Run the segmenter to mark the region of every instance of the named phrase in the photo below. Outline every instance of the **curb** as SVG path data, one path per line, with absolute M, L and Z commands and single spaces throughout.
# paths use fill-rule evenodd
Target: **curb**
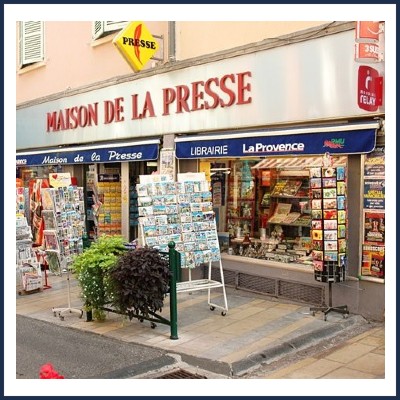
M 253 354 L 242 360 L 232 363 L 232 372 L 233 376 L 241 376 L 252 371 L 262 365 L 269 365 L 281 360 L 296 353 L 310 348 L 335 337 L 339 334 L 343 336 L 350 331 L 352 333 L 351 337 L 359 333 L 353 327 L 363 325 L 368 326 L 369 322 L 362 317 L 356 315 L 355 318 L 347 319 L 341 323 L 331 325 L 314 330 L 312 334 L 308 333 L 298 336 L 274 346 L 267 348 L 263 351 L 256 354 Z

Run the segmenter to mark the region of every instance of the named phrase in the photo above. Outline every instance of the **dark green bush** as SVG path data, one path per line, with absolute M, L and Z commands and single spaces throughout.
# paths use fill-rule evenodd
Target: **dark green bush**
M 114 295 L 112 304 L 120 313 L 128 315 L 132 320 L 133 314 L 148 317 L 150 313 L 161 312 L 164 304 L 164 300 L 168 292 L 170 275 L 169 264 L 168 260 L 162 257 L 156 249 L 146 247 L 142 247 L 125 253 L 120 256 L 114 266 L 109 269 L 109 281 Z

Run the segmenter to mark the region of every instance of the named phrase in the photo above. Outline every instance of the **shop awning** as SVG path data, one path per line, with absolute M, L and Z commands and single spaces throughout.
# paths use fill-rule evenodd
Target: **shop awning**
M 313 155 L 322 155 L 328 152 L 333 155 L 338 154 L 362 154 L 371 152 L 375 148 L 376 130 L 380 127 L 379 121 L 334 125 L 314 126 L 286 129 L 274 129 L 258 131 L 226 132 L 215 134 L 182 136 L 175 139 L 176 145 L 176 157 L 182 159 L 220 158 L 235 157 L 258 157 L 292 155 L 296 156 Z
M 312 167 L 323 167 L 323 156 L 306 156 L 304 157 L 276 157 L 266 158 L 262 160 L 251 168 L 254 169 L 258 169 L 281 168 L 300 168 L 304 169 Z M 347 156 L 333 156 L 332 159 L 332 165 L 333 167 L 346 165 L 347 161 Z
M 53 165 L 68 164 L 104 163 L 115 162 L 122 162 L 139 161 L 158 160 L 160 138 L 148 140 L 140 141 L 124 142 L 97 144 L 82 146 L 59 148 L 45 149 L 34 151 L 22 152 L 17 152 L 16 159 L 17 166 Z

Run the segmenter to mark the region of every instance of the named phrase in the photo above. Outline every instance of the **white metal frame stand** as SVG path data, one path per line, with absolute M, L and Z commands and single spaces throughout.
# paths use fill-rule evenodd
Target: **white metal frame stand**
M 184 282 L 177 282 L 177 293 L 185 292 L 189 292 L 208 289 L 208 304 L 211 310 L 218 308 L 222 310 L 221 315 L 225 316 L 228 310 L 227 298 L 225 288 L 223 271 L 222 264 L 221 260 L 219 260 L 220 274 L 221 278 L 221 282 L 217 281 L 211 279 L 212 266 L 212 262 L 210 260 L 208 267 L 208 279 L 191 280 L 191 269 L 189 269 L 189 280 Z M 224 306 L 218 305 L 211 302 L 211 288 L 218 288 L 222 286 L 224 301 Z
M 55 317 L 58 315 L 58 316 L 63 322 L 64 318 L 64 314 L 71 313 L 79 314 L 79 318 L 82 318 L 83 314 L 83 310 L 82 309 L 72 308 L 71 305 L 70 284 L 70 272 L 66 262 L 65 257 L 62 261 L 62 267 L 64 267 L 59 269 L 62 271 L 65 269 L 67 270 L 67 283 L 68 303 L 68 307 L 64 308 L 57 308 L 53 307 L 52 310 Z

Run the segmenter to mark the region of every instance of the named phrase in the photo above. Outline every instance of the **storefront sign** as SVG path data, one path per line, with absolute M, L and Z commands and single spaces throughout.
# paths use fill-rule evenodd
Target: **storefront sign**
M 135 72 L 140 71 L 157 51 L 159 46 L 143 22 L 131 22 L 114 38 L 113 43 Z
M 268 132 L 265 133 L 266 136 L 255 137 L 253 132 L 242 133 L 240 138 L 228 138 L 235 135 L 227 134 L 215 140 L 209 140 L 197 138 L 194 136 L 187 138 L 183 137 L 176 140 L 176 152 L 177 158 L 185 159 L 189 159 L 233 157 L 255 157 L 289 155 L 315 155 L 324 154 L 328 152 L 332 154 L 341 154 L 364 153 L 372 151 L 375 145 L 375 129 L 367 129 L 358 131 L 348 131 L 326 132 L 303 134 L 272 136 L 267 136 Z
M 359 108 L 363 109 L 367 111 L 376 111 L 382 105 L 383 85 L 383 77 L 380 77 L 378 71 L 370 67 L 366 66 L 360 66 L 358 70 L 358 89 L 357 96 L 358 104 Z
M 49 101 L 18 105 L 16 112 L 16 151 L 87 143 L 106 142 L 110 140 L 126 140 L 146 138 L 169 134 L 174 135 L 214 131 L 241 130 L 258 127 L 286 125 L 303 121 L 330 121 L 369 116 L 370 112 L 360 108 L 355 98 L 357 91 L 357 72 L 359 65 L 354 62 L 354 30 L 279 47 L 223 58 L 216 61 L 170 65 L 157 74 L 137 74 L 128 79 L 101 87 L 94 86 L 74 91 L 65 96 Z M 291 72 L 293 59 L 297 60 L 296 90 L 286 81 Z M 333 89 L 326 95 L 326 75 L 320 73 L 326 66 L 330 66 L 331 75 L 328 81 L 335 82 Z M 381 77 L 384 73 L 384 63 L 376 63 L 375 67 Z M 383 105 L 378 111 L 385 113 Z M 312 85 L 308 78 L 312 76 Z
M 250 79 L 252 75 L 250 71 L 226 74 L 220 77 L 211 77 L 204 81 L 198 81 L 179 85 L 174 87 L 168 86 L 157 92 L 146 91 L 143 96 L 133 92 L 127 99 L 123 97 L 111 98 L 98 102 L 77 105 L 46 113 L 46 133 L 53 133 L 78 130 L 80 128 L 87 128 L 123 122 L 127 120 L 133 121 L 138 120 L 142 121 L 147 118 L 153 118 L 159 116 L 164 117 L 174 114 L 191 113 L 197 111 L 231 107 L 237 105 L 243 105 L 252 103 Z
M 21 154 L 17 154 L 16 161 L 16 166 L 47 165 L 97 163 L 120 162 L 155 160 L 158 158 L 158 144 L 141 144 L 143 145 L 119 147 L 100 148 L 86 149 L 82 148 L 82 150 L 76 149 L 73 151 L 53 151 Z

